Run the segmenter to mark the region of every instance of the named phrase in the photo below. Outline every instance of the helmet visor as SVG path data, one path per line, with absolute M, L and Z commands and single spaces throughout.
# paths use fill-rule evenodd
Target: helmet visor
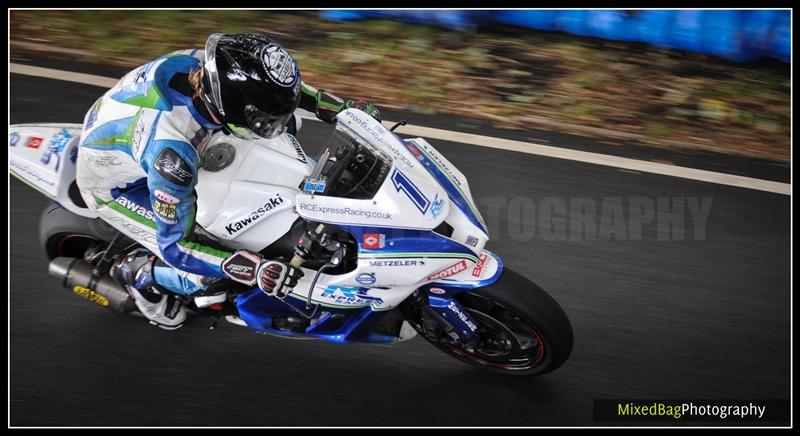
M 252 105 L 246 105 L 244 111 L 247 127 L 256 134 L 264 138 L 270 139 L 278 136 L 287 130 L 287 124 L 294 112 L 290 112 L 282 115 L 271 115 L 264 112 Z
M 220 89 L 219 75 L 216 63 L 216 51 L 219 40 L 226 34 L 220 33 L 214 33 L 207 39 L 205 47 L 205 55 L 204 66 L 211 89 L 211 96 L 213 105 L 221 115 L 225 116 L 225 112 L 223 107 Z

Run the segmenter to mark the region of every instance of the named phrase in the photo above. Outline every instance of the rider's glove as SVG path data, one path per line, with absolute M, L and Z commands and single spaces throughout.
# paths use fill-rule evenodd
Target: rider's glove
M 265 294 L 283 299 L 288 295 L 288 291 L 296 286 L 297 282 L 303 275 L 301 271 L 282 262 L 273 260 L 266 261 L 260 254 L 245 250 L 238 250 L 222 262 L 222 271 L 232 280 L 250 286 L 258 285 Z
M 353 107 L 361 110 L 380 122 L 381 120 L 380 112 L 377 107 L 370 102 L 366 100 L 347 100 L 345 103 L 345 108 L 349 108 Z
M 265 261 L 260 254 L 246 250 L 238 250 L 224 260 L 221 267 L 224 274 L 232 280 L 250 286 L 256 285 L 257 280 L 257 274 L 259 266 Z
M 321 89 L 317 94 L 317 107 L 316 114 L 319 119 L 327 123 L 333 123 L 337 114 L 343 110 L 354 107 L 363 111 L 377 120 L 381 122 L 380 113 L 377 107 L 365 100 L 354 100 L 350 99 L 344 100 Z
M 297 285 L 297 281 L 304 275 L 301 271 L 285 263 L 279 261 L 271 260 L 265 262 L 259 267 L 258 274 L 258 284 L 260 288 L 265 294 L 282 299 L 286 297 L 289 291 Z

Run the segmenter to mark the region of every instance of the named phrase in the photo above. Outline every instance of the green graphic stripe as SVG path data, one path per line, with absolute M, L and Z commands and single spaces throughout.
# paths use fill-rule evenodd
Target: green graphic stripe
M 154 84 L 148 89 L 147 94 L 133 97 L 126 100 L 125 103 L 141 107 L 149 108 L 154 109 L 158 109 L 158 104 L 161 99 L 161 94 L 157 87 Z
M 113 200 L 109 201 L 104 201 L 95 196 L 95 201 L 101 205 L 105 205 L 115 211 L 144 225 L 153 229 L 156 229 L 156 223 L 126 208 Z
M 95 196 L 95 200 L 98 204 L 107 206 L 115 211 L 151 228 L 156 229 L 156 223 L 126 208 L 113 200 L 105 201 Z M 188 250 L 200 251 L 199 252 L 223 259 L 228 257 L 231 253 L 211 248 L 197 243 L 184 241 L 179 241 L 178 245 Z
M 420 253 L 381 253 L 371 254 L 364 256 L 359 256 L 359 259 L 370 259 L 377 258 L 375 259 L 394 258 L 444 258 L 467 259 L 477 263 L 478 259 L 476 256 L 463 253 L 432 253 L 422 252 Z
M 84 145 L 99 146 L 123 145 L 130 146 L 132 141 L 132 135 L 135 127 L 143 113 L 141 108 L 132 119 L 131 123 L 128 126 L 125 131 L 118 135 L 108 137 L 100 138 Z
M 12 169 L 9 169 L 10 173 L 14 176 L 19 180 L 25 184 L 41 193 L 47 197 L 51 199 L 55 199 L 56 197 L 48 193 L 37 186 L 33 184 L 27 180 L 21 175 L 17 173 Z
M 177 244 L 184 248 L 190 250 L 198 251 L 206 254 L 224 259 L 230 256 L 232 253 L 227 252 L 219 250 L 193 242 L 179 241 Z

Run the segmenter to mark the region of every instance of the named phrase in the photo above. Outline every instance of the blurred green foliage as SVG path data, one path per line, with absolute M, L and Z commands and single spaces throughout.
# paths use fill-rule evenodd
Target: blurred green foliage
M 202 48 L 208 33 L 257 31 L 271 36 L 289 48 L 297 58 L 305 81 L 346 96 L 368 98 L 381 105 L 428 113 L 447 112 L 482 120 L 504 128 L 525 129 L 530 115 L 566 122 L 643 134 L 658 140 L 668 139 L 721 145 L 736 144 L 731 151 L 746 151 L 774 159 L 788 160 L 790 123 L 790 65 L 778 63 L 747 65 L 733 64 L 709 57 L 632 44 L 613 43 L 516 28 L 492 29 L 468 33 L 457 33 L 437 28 L 380 20 L 352 22 L 326 22 L 314 11 L 189 11 L 129 10 L 123 11 L 11 10 L 11 39 L 86 50 L 85 60 L 133 67 L 177 48 Z

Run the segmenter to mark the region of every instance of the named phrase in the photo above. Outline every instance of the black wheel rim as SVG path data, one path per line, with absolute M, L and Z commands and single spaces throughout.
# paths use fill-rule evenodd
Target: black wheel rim
M 475 319 L 478 326 L 475 343 L 471 345 L 453 341 L 448 338 L 439 343 L 449 351 L 466 360 L 478 365 L 513 371 L 528 370 L 542 364 L 546 358 L 545 346 L 542 335 L 533 323 L 520 315 L 512 309 L 477 294 L 465 293 L 456 297 Z

